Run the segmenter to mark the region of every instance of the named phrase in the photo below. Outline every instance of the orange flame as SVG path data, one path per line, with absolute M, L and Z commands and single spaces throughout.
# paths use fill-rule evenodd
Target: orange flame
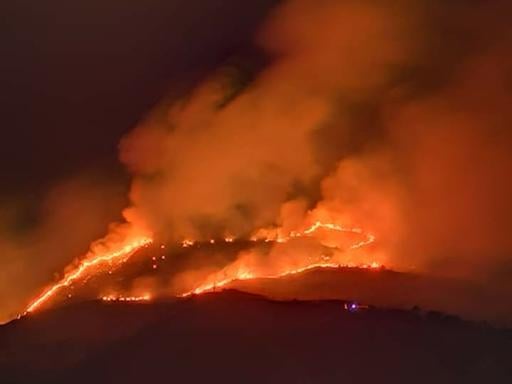
M 290 267 L 285 271 L 273 274 L 258 273 L 245 267 L 240 267 L 233 272 L 225 269 L 218 273 L 208 276 L 206 281 L 194 289 L 179 295 L 185 297 L 213 291 L 226 286 L 236 281 L 241 281 L 261 278 L 266 279 L 275 279 L 297 274 L 315 269 L 324 268 L 348 268 L 379 269 L 383 266 L 375 261 L 368 264 L 344 264 L 325 261 L 326 262 L 312 262 L 305 266 L 297 267 Z M 375 242 L 376 238 L 372 233 L 365 234 L 361 228 L 348 228 L 332 223 L 323 223 L 317 220 L 314 224 L 302 231 L 293 231 L 284 235 L 280 233 L 279 229 L 265 229 L 261 230 L 255 235 L 251 237 L 252 241 L 262 240 L 266 242 L 274 241 L 280 243 L 287 243 L 290 239 L 311 236 L 317 231 L 321 229 L 338 232 L 353 233 L 365 236 L 365 239 L 351 245 L 348 249 L 353 250 L 367 246 Z
M 61 288 L 66 287 L 84 276 L 96 266 L 107 263 L 110 264 L 115 261 L 120 262 L 126 261 L 134 252 L 143 247 L 149 245 L 153 239 L 143 236 L 134 238 L 119 249 L 90 257 L 80 262 L 79 266 L 59 281 L 51 286 L 30 303 L 25 312 L 32 312 L 53 297 Z
M 221 279 L 217 281 L 205 283 L 194 289 L 188 292 L 181 294 L 180 297 L 186 297 L 214 291 L 217 289 L 222 288 L 234 282 L 239 281 L 258 279 L 276 279 L 294 275 L 317 269 L 357 268 L 368 269 L 379 269 L 383 267 L 379 263 L 373 262 L 370 264 L 363 264 L 359 265 L 345 264 L 347 265 L 332 263 L 315 263 L 302 267 L 288 270 L 281 273 L 270 275 L 252 273 L 249 271 L 243 269 L 237 272 L 231 277 Z
M 280 233 L 279 229 L 264 229 L 259 231 L 250 238 L 254 241 L 261 240 L 267 241 L 265 242 L 275 241 L 279 243 L 287 243 L 290 239 L 310 236 L 322 228 L 330 231 L 346 233 L 352 233 L 361 235 L 365 235 L 365 239 L 357 243 L 350 246 L 350 249 L 357 249 L 371 244 L 375 242 L 376 238 L 373 234 L 369 233 L 365 234 L 361 228 L 344 227 L 340 225 L 332 223 L 323 223 L 317 220 L 314 224 L 302 231 L 292 231 L 284 235 Z

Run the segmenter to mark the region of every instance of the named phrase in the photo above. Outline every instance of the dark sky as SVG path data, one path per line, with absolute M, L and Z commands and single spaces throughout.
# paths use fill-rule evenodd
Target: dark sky
M 171 90 L 181 90 L 190 85 L 208 71 L 249 46 L 253 32 L 276 0 L 241 1 L 237 0 L 78 0 L 72 2 L 61 0 L 33 1 L 22 0 L 11 3 L 2 11 L 7 30 L 1 34 L 2 58 L 0 66 L 2 137 L 0 141 L 0 173 L 2 177 L 1 196 L 36 194 L 44 191 L 55 182 L 86 169 L 101 169 L 118 172 L 117 145 L 120 137 L 134 126 L 154 104 Z

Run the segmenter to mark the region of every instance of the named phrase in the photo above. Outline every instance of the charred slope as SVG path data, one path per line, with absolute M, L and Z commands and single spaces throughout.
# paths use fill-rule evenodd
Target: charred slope
M 230 291 L 177 301 L 146 304 L 108 303 L 89 302 L 64 307 L 12 322 L 0 328 L 2 383 L 104 383 L 186 382 L 259 383 L 263 382 L 322 383 L 413 382 L 417 383 L 490 382 L 510 382 L 512 371 L 509 360 L 512 349 L 512 336 L 509 332 L 462 321 L 456 318 L 421 314 L 415 312 L 373 309 L 357 313 L 345 312 L 341 301 L 270 301 L 259 296 Z

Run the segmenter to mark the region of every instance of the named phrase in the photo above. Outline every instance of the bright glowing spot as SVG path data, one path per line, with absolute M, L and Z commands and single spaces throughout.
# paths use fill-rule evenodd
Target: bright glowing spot
M 185 247 L 189 247 L 193 245 L 194 245 L 194 241 L 192 240 L 186 239 L 182 241 L 181 246 L 187 248 Z
M 126 296 L 128 297 L 122 296 L 116 296 L 112 295 L 110 296 L 102 296 L 100 300 L 105 301 L 111 302 L 109 301 L 130 302 L 134 302 L 147 301 L 151 300 L 151 296 L 148 294 L 146 294 L 142 296 Z

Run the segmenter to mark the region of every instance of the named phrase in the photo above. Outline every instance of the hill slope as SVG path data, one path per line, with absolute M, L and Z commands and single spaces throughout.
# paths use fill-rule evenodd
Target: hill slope
M 404 382 L 427 383 L 480 382 L 507 383 L 512 379 L 512 368 L 509 363 L 512 346 L 512 333 L 461 321 L 455 318 L 419 314 L 412 312 L 373 309 L 353 314 L 344 310 L 341 301 L 271 301 L 259 296 L 230 291 L 180 300 L 144 304 L 88 302 L 39 313 L 0 327 L 0 369 L 3 383 L 130 383 L 153 382 L 290 383 L 335 383 Z

